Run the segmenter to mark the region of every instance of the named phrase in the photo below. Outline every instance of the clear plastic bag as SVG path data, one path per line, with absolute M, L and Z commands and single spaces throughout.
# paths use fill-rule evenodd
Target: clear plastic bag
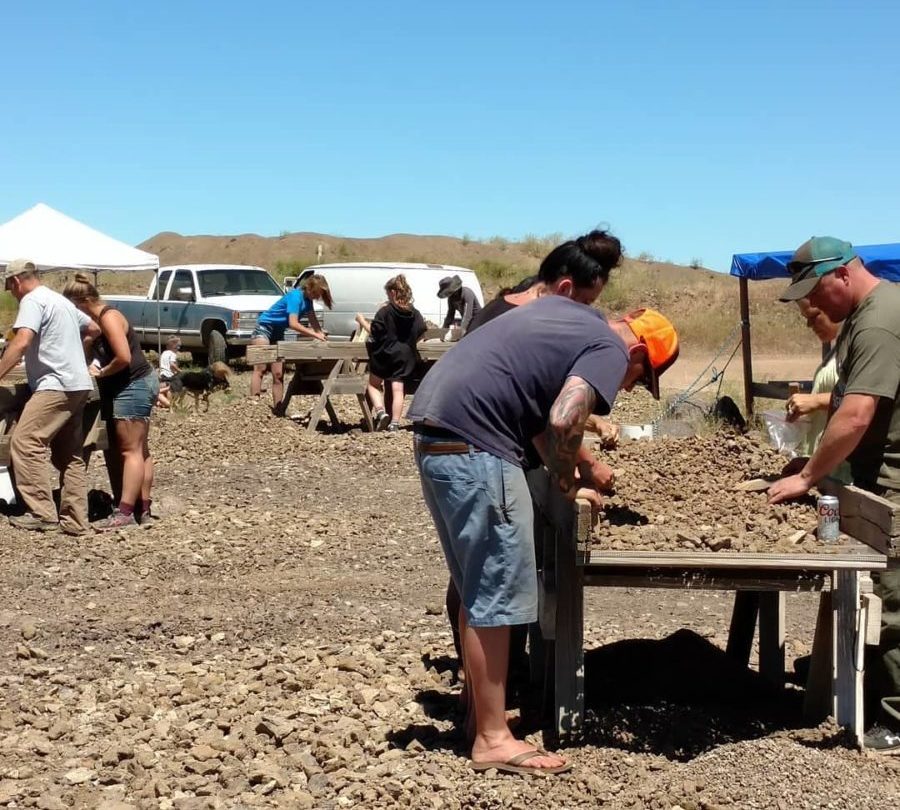
M 806 416 L 802 416 L 792 421 L 787 421 L 787 415 L 785 411 L 763 411 L 761 416 L 766 428 L 771 443 L 779 452 L 791 459 L 799 455 L 798 448 L 806 438 L 811 426 L 810 420 Z

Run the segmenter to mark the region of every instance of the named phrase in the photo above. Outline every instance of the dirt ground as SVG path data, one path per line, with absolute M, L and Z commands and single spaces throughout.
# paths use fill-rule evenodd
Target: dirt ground
M 246 373 L 203 415 L 159 413 L 152 427 L 152 448 L 157 461 L 156 498 L 161 519 L 151 527 L 83 540 L 0 530 L 0 807 L 77 808 L 468 808 L 891 808 L 900 800 L 900 758 L 860 755 L 834 727 L 805 728 L 795 687 L 778 696 L 767 691 L 753 671 L 733 672 L 723 660 L 732 596 L 717 592 L 590 589 L 586 609 L 588 719 L 585 743 L 563 750 L 576 769 L 562 777 L 524 778 L 471 772 L 458 722 L 453 646 L 442 606 L 447 573 L 433 528 L 422 502 L 411 456 L 411 433 L 365 434 L 354 428 L 307 437 L 296 420 L 272 418 L 267 407 L 246 401 Z M 788 602 L 788 659 L 810 652 L 817 597 L 791 593 Z M 91 468 L 92 484 L 106 489 L 98 462 Z M 543 735 L 525 719 L 524 730 L 537 743 Z M 359 421 L 349 403 L 341 412 L 348 422 Z M 638 398 L 629 415 L 638 417 L 645 402 Z

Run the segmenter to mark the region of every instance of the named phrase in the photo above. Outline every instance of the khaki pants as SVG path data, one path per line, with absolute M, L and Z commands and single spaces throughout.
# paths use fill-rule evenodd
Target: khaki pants
M 52 473 L 47 461 L 47 451 L 49 447 L 51 464 L 58 470 L 61 489 L 61 499 L 59 521 L 63 529 L 71 531 L 84 531 L 89 528 L 87 508 L 86 469 L 83 457 L 83 414 L 90 392 L 39 391 L 33 394 L 26 404 L 12 436 L 10 450 L 17 489 L 29 511 L 41 520 L 57 522 L 57 515 L 52 495 L 53 486 Z

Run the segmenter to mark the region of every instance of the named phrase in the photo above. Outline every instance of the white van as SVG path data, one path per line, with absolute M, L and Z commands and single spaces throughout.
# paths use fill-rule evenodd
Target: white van
M 339 340 L 349 339 L 357 328 L 355 317 L 359 311 L 370 320 L 387 299 L 384 288 L 389 279 L 401 273 L 405 276 L 413 292 L 413 303 L 426 320 L 441 326 L 447 311 L 447 301 L 438 297 L 439 281 L 446 276 L 459 275 L 463 285 L 474 292 L 480 303 L 484 304 L 482 289 L 475 272 L 469 269 L 450 265 L 415 263 L 341 263 L 310 266 L 298 277 L 285 279 L 285 289 L 296 286 L 311 274 L 324 275 L 332 294 L 334 306 L 332 310 L 322 309 L 320 301 L 315 302 L 316 313 L 330 337 Z

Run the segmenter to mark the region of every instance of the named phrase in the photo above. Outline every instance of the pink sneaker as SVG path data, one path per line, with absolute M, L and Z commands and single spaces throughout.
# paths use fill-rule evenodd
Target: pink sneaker
M 95 531 L 102 532 L 134 527 L 138 525 L 133 514 L 126 515 L 116 509 L 110 517 L 94 522 L 91 525 Z

